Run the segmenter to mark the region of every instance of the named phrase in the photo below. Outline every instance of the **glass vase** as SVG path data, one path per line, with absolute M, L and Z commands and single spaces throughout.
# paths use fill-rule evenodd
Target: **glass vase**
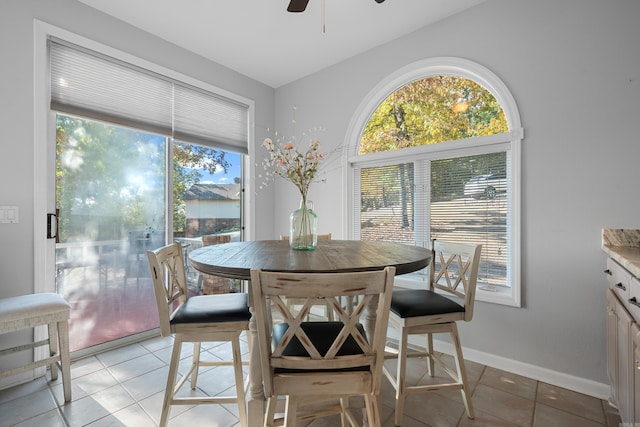
M 306 197 L 302 196 L 299 208 L 290 214 L 290 247 L 295 250 L 314 250 L 317 244 L 317 216 L 313 211 L 311 202 L 307 202 Z

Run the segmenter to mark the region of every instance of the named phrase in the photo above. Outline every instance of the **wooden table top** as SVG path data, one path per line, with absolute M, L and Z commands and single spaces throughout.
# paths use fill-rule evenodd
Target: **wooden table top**
M 351 272 L 377 270 L 389 266 L 396 266 L 396 276 L 412 272 L 428 266 L 431 256 L 431 250 L 421 247 L 389 242 L 339 240 L 319 241 L 314 251 L 300 251 L 291 249 L 288 241 L 276 240 L 258 241 L 236 242 L 203 247 L 189 252 L 188 258 L 191 265 L 200 272 L 218 276 L 246 280 L 250 280 L 250 270 L 255 269 L 274 271 L 309 272 Z

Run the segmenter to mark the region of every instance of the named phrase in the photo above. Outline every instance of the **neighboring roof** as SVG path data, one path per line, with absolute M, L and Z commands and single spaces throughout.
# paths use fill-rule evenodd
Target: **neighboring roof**
M 240 184 L 223 184 L 203 183 L 199 183 L 191 186 L 185 193 L 184 200 L 240 200 L 240 194 L 241 188 Z

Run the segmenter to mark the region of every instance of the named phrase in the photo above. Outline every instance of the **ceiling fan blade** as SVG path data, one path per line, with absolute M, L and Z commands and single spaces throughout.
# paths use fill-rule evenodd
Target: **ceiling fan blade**
M 294 13 L 306 11 L 305 10 L 308 4 L 309 0 L 291 0 L 287 9 L 288 12 L 294 12 Z

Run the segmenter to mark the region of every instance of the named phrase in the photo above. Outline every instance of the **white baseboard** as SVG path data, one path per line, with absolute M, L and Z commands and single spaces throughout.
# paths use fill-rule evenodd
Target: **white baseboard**
M 464 359 L 533 379 L 590 396 L 605 400 L 610 399 L 610 388 L 609 384 L 602 383 L 537 366 L 468 348 L 463 347 L 463 351 Z M 453 347 L 451 343 L 440 341 L 434 339 L 434 346 L 436 350 L 449 354 L 453 354 Z

